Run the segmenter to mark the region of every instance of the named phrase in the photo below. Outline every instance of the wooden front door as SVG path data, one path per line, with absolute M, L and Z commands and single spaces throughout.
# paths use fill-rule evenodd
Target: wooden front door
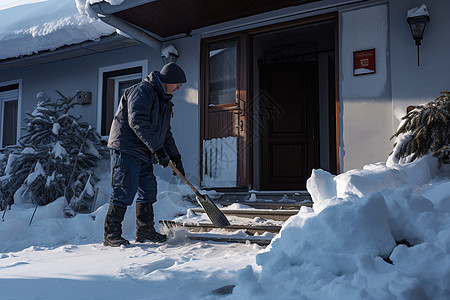
M 264 64 L 260 68 L 261 76 L 261 93 L 265 95 L 265 101 L 261 101 L 259 109 L 260 113 L 261 158 L 260 162 L 261 170 L 261 190 L 304 190 L 312 169 L 317 166 L 318 155 L 317 120 L 317 62 L 282 63 Z
M 246 118 L 247 94 L 247 59 L 246 54 L 247 37 L 243 35 L 237 35 L 226 38 L 215 38 L 202 41 L 202 67 L 201 80 L 202 84 L 201 111 L 201 146 L 201 187 L 206 188 L 246 188 L 248 184 L 248 156 Z

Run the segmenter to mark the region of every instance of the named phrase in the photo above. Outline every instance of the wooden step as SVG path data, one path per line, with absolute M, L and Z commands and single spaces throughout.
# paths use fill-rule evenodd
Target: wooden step
M 300 210 L 285 210 L 277 209 L 279 210 L 261 209 L 225 209 L 220 210 L 226 215 L 235 216 L 254 219 L 254 218 L 258 217 L 266 219 L 274 220 L 279 221 L 286 221 L 290 217 L 297 214 Z M 197 214 L 205 213 L 204 209 L 200 208 L 194 208 L 190 210 Z
M 255 209 L 280 210 L 295 210 L 299 211 L 302 206 L 310 207 L 314 206 L 312 202 L 293 203 L 287 202 L 239 202 L 239 204 L 242 204 L 251 207 Z M 237 203 L 238 202 L 217 201 L 213 201 L 217 204 L 219 204 L 226 207 L 227 206 Z
M 271 225 L 263 225 L 259 226 L 253 225 L 230 225 L 223 228 L 217 227 L 210 223 L 184 223 L 166 220 L 160 220 L 160 224 L 170 230 L 178 227 L 187 229 L 188 231 L 195 232 L 209 232 L 215 229 L 220 229 L 232 232 L 242 230 L 246 233 L 250 235 L 258 234 L 262 234 L 266 232 L 277 233 L 281 230 L 281 226 Z
M 237 237 L 222 235 L 221 236 L 217 235 L 213 235 L 197 234 L 190 233 L 186 235 L 190 240 L 199 241 L 207 241 L 227 243 L 248 243 L 248 242 L 260 245 L 261 246 L 266 246 L 270 244 L 271 240 L 272 239 L 264 239 L 252 236 L 244 237 Z
M 312 206 L 312 200 L 310 194 L 306 191 L 267 191 L 269 192 L 261 191 L 239 192 L 225 192 L 221 193 L 216 191 L 217 192 L 209 192 L 208 195 L 216 204 L 220 204 L 226 206 L 236 203 L 243 204 L 258 209 L 300 209 L 301 206 Z M 196 203 L 195 194 L 182 195 L 184 200 Z M 251 199 L 254 194 L 255 199 Z
M 306 191 L 259 191 L 237 192 L 231 192 L 227 192 L 219 193 L 214 196 L 214 200 L 220 201 L 237 202 L 243 203 L 249 201 L 252 197 L 256 197 L 257 201 L 260 202 L 272 201 L 275 202 L 291 202 L 295 203 L 308 202 L 312 202 L 310 194 Z

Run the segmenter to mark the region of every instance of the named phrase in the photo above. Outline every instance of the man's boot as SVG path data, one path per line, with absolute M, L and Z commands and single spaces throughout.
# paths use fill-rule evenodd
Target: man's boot
M 137 203 L 136 206 L 136 242 L 143 243 L 147 241 L 158 243 L 160 242 L 164 242 L 167 240 L 167 236 L 159 233 L 155 231 L 154 224 L 154 216 L 153 207 L 151 203 Z
M 106 246 L 118 247 L 122 245 L 130 245 L 129 241 L 125 239 L 121 236 L 122 232 L 122 223 L 127 207 L 121 207 L 114 205 L 110 204 L 107 214 L 105 218 L 104 229 L 104 240 L 103 244 Z

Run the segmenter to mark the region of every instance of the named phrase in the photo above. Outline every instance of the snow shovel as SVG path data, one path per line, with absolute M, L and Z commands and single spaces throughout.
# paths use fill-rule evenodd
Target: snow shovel
M 195 192 L 197 201 L 204 210 L 212 222 L 216 227 L 226 227 L 230 224 L 227 218 L 208 196 L 209 195 L 204 195 L 199 192 L 183 175 L 175 166 L 170 160 L 168 165 L 169 165 L 172 170 Z

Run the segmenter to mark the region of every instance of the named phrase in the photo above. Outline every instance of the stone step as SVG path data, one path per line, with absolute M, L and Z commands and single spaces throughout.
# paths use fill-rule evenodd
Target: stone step
M 236 203 L 243 204 L 254 208 L 271 209 L 300 209 L 301 206 L 312 206 L 312 200 L 310 194 L 306 191 L 275 191 L 265 192 L 257 191 L 251 192 L 226 192 L 226 193 L 210 192 L 206 193 L 216 204 L 220 204 L 226 206 Z M 196 204 L 195 194 L 183 195 L 183 199 Z
M 271 240 L 272 239 L 265 239 L 257 237 L 252 236 L 242 237 L 238 237 L 223 235 L 214 235 L 204 234 L 192 233 L 188 233 L 187 236 L 188 239 L 196 241 L 209 241 L 213 242 L 232 243 L 252 243 L 257 244 L 261 246 L 266 246 L 270 244 Z
M 262 191 L 251 191 L 249 192 L 230 192 L 214 195 L 212 199 L 219 202 L 237 202 L 241 203 L 254 202 L 263 202 L 286 203 L 293 203 L 312 202 L 310 194 L 306 191 L 270 191 L 266 192 Z
M 225 208 L 220 210 L 226 215 L 229 216 L 235 216 L 253 219 L 257 217 L 267 219 L 278 221 L 286 221 L 290 217 L 298 213 L 300 211 L 297 209 L 289 209 L 291 210 L 283 209 L 279 209 L 275 210 L 269 209 L 227 209 Z M 204 209 L 200 208 L 194 208 L 190 210 L 197 214 L 205 213 Z
M 225 207 L 220 210 L 226 215 L 251 219 L 260 218 L 270 220 L 277 221 L 277 225 L 270 224 L 270 222 L 266 225 L 259 224 L 255 225 L 232 224 L 224 228 L 219 228 L 210 223 L 196 223 L 178 222 L 166 220 L 161 220 L 160 224 L 172 232 L 179 228 L 185 229 L 187 237 L 192 240 L 234 243 L 255 243 L 262 246 L 267 246 L 270 242 L 272 237 L 281 230 L 281 224 L 293 215 L 297 214 L 302 206 L 311 207 L 313 204 L 310 195 L 305 191 L 291 191 L 285 192 L 281 191 L 259 192 L 232 192 L 228 191 L 223 193 L 219 192 L 208 192 L 209 197 L 218 205 Z M 225 208 L 233 204 L 237 204 L 244 205 L 251 208 L 229 208 Z M 184 198 L 196 204 L 195 195 L 185 195 Z M 205 211 L 201 208 L 193 208 L 192 211 L 196 214 L 203 214 Z M 219 230 L 224 230 L 229 233 L 225 233 Z
M 240 202 L 237 204 L 242 204 L 251 207 L 255 209 L 281 210 L 299 210 L 303 206 L 310 207 L 314 206 L 312 202 L 293 203 L 285 202 Z M 236 202 L 219 201 L 213 201 L 217 204 L 221 205 L 225 207 L 234 204 L 236 204 Z
M 231 225 L 221 228 L 217 227 L 210 223 L 184 223 L 166 220 L 160 220 L 160 224 L 169 230 L 172 230 L 178 228 L 182 228 L 186 229 L 191 232 L 209 232 L 215 229 L 220 229 L 225 230 L 230 232 L 234 232 L 239 230 L 243 230 L 246 234 L 251 235 L 259 234 L 260 235 L 266 232 L 273 233 L 277 233 L 281 230 L 281 226 L 273 225 L 245 225 L 239 224 L 235 225 Z

